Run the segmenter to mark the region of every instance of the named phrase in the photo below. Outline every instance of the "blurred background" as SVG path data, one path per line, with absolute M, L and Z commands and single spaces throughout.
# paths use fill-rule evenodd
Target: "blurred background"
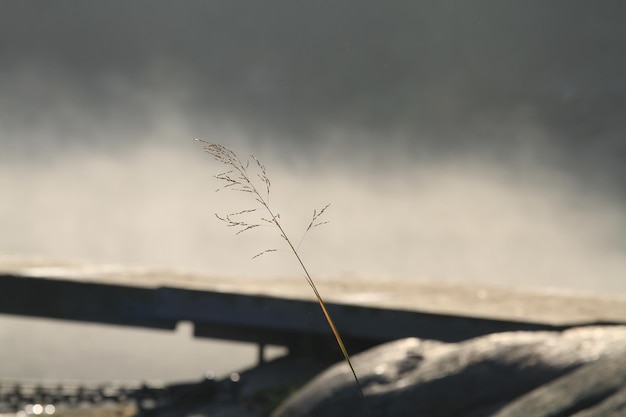
M 252 231 L 236 236 L 213 215 L 245 208 L 252 204 L 229 192 L 214 193 L 219 185 L 212 176 L 222 170 L 193 138 L 224 144 L 242 155 L 254 154 L 266 165 L 272 184 L 272 203 L 297 241 L 315 210 L 331 202 L 325 225 L 307 236 L 301 251 L 314 276 L 339 277 L 361 276 L 567 290 L 626 296 L 626 43 L 626 4 L 610 1 L 497 2 L 429 1 L 186 1 L 37 2 L 4 0 L 0 8 L 0 252 L 121 264 L 180 268 L 227 276 L 300 276 L 298 267 L 287 253 L 273 253 L 251 261 L 252 255 L 282 243 L 272 230 Z M 164 353 L 134 355 L 124 341 L 136 336 L 106 328 L 67 327 L 19 319 L 2 319 L 0 343 L 33 346 L 30 362 L 58 333 L 82 346 L 84 356 L 106 354 L 135 366 L 121 366 L 117 372 L 154 377 L 186 376 L 200 365 L 199 376 L 217 355 L 214 344 L 171 333 L 161 345 L 201 344 L 180 357 L 190 362 L 186 372 L 160 368 L 148 359 Z M 4 359 L 0 372 L 36 376 L 44 373 L 97 378 L 102 369 L 80 376 L 59 363 L 31 367 Z

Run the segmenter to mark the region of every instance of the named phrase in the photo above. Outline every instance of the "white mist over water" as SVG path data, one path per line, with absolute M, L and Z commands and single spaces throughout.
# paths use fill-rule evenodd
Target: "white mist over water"
M 314 274 L 333 277 L 351 275 L 527 287 L 555 287 L 612 294 L 626 292 L 626 257 L 623 250 L 626 227 L 620 206 L 606 195 L 577 185 L 573 180 L 547 167 L 537 166 L 515 171 L 486 157 L 420 161 L 412 165 L 400 160 L 395 166 L 385 162 L 367 167 L 358 161 L 315 158 L 303 161 L 282 159 L 279 150 L 263 150 L 259 158 L 266 164 L 272 184 L 272 205 L 280 212 L 293 240 L 298 241 L 314 209 L 332 203 L 325 217 L 330 223 L 312 231 L 303 242 L 303 254 Z M 250 230 L 237 236 L 213 215 L 254 207 L 254 200 L 230 191 L 213 192 L 220 185 L 212 176 L 223 169 L 190 138 L 186 140 L 170 145 L 145 143 L 129 150 L 100 154 L 70 148 L 45 160 L 4 161 L 0 169 L 2 196 L 0 248 L 6 252 L 115 263 L 200 270 L 209 274 L 239 276 L 299 276 L 300 272 L 287 252 L 272 253 L 252 261 L 251 256 L 267 248 L 287 249 L 272 228 Z M 243 158 L 255 149 L 238 150 Z

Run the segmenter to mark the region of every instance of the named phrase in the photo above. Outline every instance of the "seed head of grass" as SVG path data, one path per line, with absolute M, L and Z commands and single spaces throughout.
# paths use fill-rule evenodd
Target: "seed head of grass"
M 339 332 L 320 294 L 299 253 L 299 247 L 307 233 L 314 228 L 329 222 L 321 219 L 330 205 L 328 204 L 319 210 L 314 210 L 311 220 L 304 232 L 297 247 L 293 245 L 292 241 L 285 232 L 280 220 L 280 215 L 270 207 L 270 194 L 271 184 L 265 167 L 257 158 L 252 155 L 244 161 L 231 150 L 219 144 L 212 143 L 199 139 L 195 139 L 203 144 L 203 150 L 208 153 L 218 162 L 226 166 L 227 170 L 214 176 L 223 184 L 216 191 L 227 189 L 251 194 L 256 203 L 256 207 L 241 210 L 224 215 L 215 214 L 217 218 L 228 226 L 237 229 L 236 235 L 264 225 L 274 226 L 278 231 L 299 263 L 325 317 L 341 351 L 352 373 L 366 412 L 370 414 L 365 399 L 361 385 Z M 254 258 L 276 251 L 276 249 L 267 249 L 252 257 Z M 260 210 L 266 214 L 258 216 L 255 221 L 248 220 L 248 215 L 258 215 Z M 256 175 L 252 175 L 251 164 L 255 167 Z

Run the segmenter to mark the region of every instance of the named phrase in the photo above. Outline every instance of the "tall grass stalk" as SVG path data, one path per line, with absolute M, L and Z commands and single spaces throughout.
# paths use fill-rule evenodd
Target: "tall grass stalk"
M 216 214 L 217 218 L 228 226 L 237 229 L 237 234 L 265 225 L 275 226 L 297 260 L 304 273 L 307 283 L 311 288 L 334 336 L 343 356 L 351 371 L 367 414 L 370 415 L 359 379 L 340 334 L 314 282 L 299 253 L 299 247 L 306 234 L 312 229 L 329 222 L 320 219 L 330 205 L 325 205 L 322 209 L 313 211 L 312 219 L 305 231 L 297 246 L 294 245 L 281 224 L 280 215 L 271 208 L 269 202 L 271 183 L 267 175 L 266 168 L 254 155 L 250 155 L 257 175 L 251 177 L 250 160 L 243 161 L 231 150 L 219 144 L 210 143 L 200 139 L 194 139 L 203 144 L 203 150 L 211 155 L 214 159 L 227 167 L 227 171 L 214 176 L 224 184 L 215 191 L 227 189 L 251 194 L 258 206 L 223 215 Z M 248 221 L 248 216 L 261 210 L 261 216 L 254 222 Z M 277 250 L 275 249 L 267 249 L 252 257 L 254 258 Z

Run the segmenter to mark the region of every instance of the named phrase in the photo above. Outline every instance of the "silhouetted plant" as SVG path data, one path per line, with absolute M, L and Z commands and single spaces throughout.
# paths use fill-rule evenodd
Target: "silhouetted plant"
M 351 371 L 365 407 L 367 411 L 363 392 L 360 382 L 341 337 L 321 296 L 310 274 L 302 260 L 298 249 L 306 234 L 312 229 L 328 222 L 321 219 L 330 205 L 326 205 L 321 209 L 313 211 L 312 218 L 297 247 L 292 242 L 285 231 L 281 222 L 279 213 L 274 211 L 270 206 L 270 194 L 271 184 L 265 167 L 254 155 L 250 155 L 250 159 L 242 160 L 231 150 L 219 144 L 210 143 L 200 139 L 195 139 L 203 144 L 203 150 L 210 154 L 214 159 L 227 167 L 226 171 L 214 176 L 224 184 L 215 191 L 227 189 L 250 194 L 256 203 L 256 207 L 240 210 L 224 215 L 216 214 L 217 218 L 228 226 L 237 229 L 236 235 L 264 225 L 272 226 L 276 228 L 299 263 L 311 288 L 336 340 L 341 352 Z M 253 256 L 255 258 L 270 252 L 276 251 L 276 249 L 267 249 Z M 251 176 L 251 160 L 257 174 Z M 256 214 L 255 221 L 250 220 L 251 214 Z

